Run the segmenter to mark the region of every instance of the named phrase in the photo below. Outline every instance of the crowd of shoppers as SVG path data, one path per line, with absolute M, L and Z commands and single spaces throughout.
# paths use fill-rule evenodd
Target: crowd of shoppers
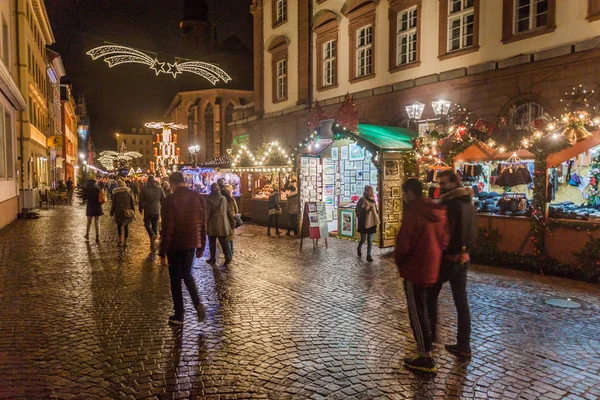
M 448 352 L 461 357 L 471 357 L 470 335 L 471 331 L 470 312 L 467 297 L 467 273 L 470 261 L 469 253 L 477 236 L 476 212 L 472 202 L 472 191 L 460 186 L 460 179 L 453 171 L 444 171 L 437 174 L 441 192 L 438 202 L 424 198 L 422 183 L 415 179 L 409 179 L 402 185 L 403 199 L 405 203 L 402 225 L 396 239 L 395 260 L 402 278 L 407 302 L 409 321 L 417 345 L 418 355 L 404 359 L 406 367 L 415 371 L 434 373 L 436 369 L 432 354 L 433 343 L 437 341 L 438 298 L 444 283 L 449 282 L 457 313 L 458 325 L 456 343 L 444 346 Z M 150 240 L 150 250 L 154 253 L 159 233 L 161 237 L 159 252 L 161 263 L 169 267 L 174 313 L 169 319 L 169 323 L 179 325 L 184 321 L 182 280 L 187 288 L 200 321 L 205 315 L 191 271 L 194 258 L 202 257 L 208 236 L 209 250 L 208 263 L 217 263 L 217 241 L 221 246 L 226 266 L 233 260 L 235 229 L 238 225 L 238 206 L 232 195 L 232 187 L 224 184 L 222 180 L 212 184 L 210 195 L 203 196 L 187 188 L 182 173 L 173 172 L 167 181 L 157 182 L 151 175 L 144 183 L 132 180 L 105 179 L 98 182 L 90 178 L 83 190 L 87 220 L 85 239 L 88 240 L 92 221 L 95 226 L 96 241 L 99 241 L 99 219 L 104 214 L 102 206 L 106 200 L 105 189 L 111 200 L 110 214 L 117 225 L 118 243 L 126 246 L 129 233 L 128 225 L 135 219 L 135 204 L 136 200 Z M 356 205 L 357 231 L 361 234 L 357 249 L 357 256 L 362 258 L 363 246 L 367 244 L 366 261 L 372 262 L 373 237 L 381 223 L 373 186 L 365 186 L 363 195 Z M 298 192 L 293 184 L 288 187 L 287 212 L 290 218 L 287 234 L 298 234 L 297 226 L 299 210 Z M 268 202 L 269 218 L 267 234 L 271 235 L 271 227 L 279 235 L 279 216 L 281 212 L 278 188 L 276 184 Z M 158 228 L 162 219 L 162 231 Z

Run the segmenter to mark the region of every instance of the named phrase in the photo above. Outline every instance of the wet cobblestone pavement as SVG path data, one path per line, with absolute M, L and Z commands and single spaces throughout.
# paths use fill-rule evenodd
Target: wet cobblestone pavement
M 473 359 L 469 362 L 460 361 L 439 347 L 435 353 L 439 371 L 435 377 L 417 376 L 402 367 L 402 358 L 416 348 L 408 324 L 405 300 L 393 261 L 376 250 L 373 264 L 355 258 L 353 243 L 331 239 L 328 248 L 298 250 L 298 241 L 287 238 L 266 238 L 262 228 L 247 225 L 237 232 L 235 263 L 214 268 L 197 259 L 193 272 L 208 313 L 205 323 L 198 323 L 186 292 L 186 325 L 173 329 L 165 323 L 172 310 L 167 269 L 148 259 L 148 241 L 140 219 L 133 224 L 129 248 L 117 248 L 115 229 L 107 216 L 102 219 L 100 244 L 84 241 L 85 219 L 81 205 L 42 211 L 40 220 L 18 221 L 0 231 L 0 398 L 113 399 L 243 399 L 248 398 L 297 399 L 438 399 L 447 398 L 598 399 L 600 395 L 600 286 L 526 273 L 474 266 L 470 275 L 469 290 L 473 321 Z M 455 316 L 449 288 L 443 289 L 440 308 L 441 342 L 454 342 Z M 543 302 L 552 297 L 571 298 L 583 306 L 576 309 L 553 308 Z

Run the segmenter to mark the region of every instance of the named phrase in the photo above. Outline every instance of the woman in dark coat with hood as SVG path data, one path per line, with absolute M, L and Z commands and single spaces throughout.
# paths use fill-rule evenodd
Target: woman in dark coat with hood
M 94 219 L 96 236 L 96 241 L 99 241 L 99 218 L 104 215 L 103 212 L 102 205 L 99 201 L 100 191 L 95 179 L 89 179 L 87 182 L 83 192 L 83 198 L 86 203 L 86 208 L 87 224 L 86 233 L 84 237 L 87 241 L 89 238 L 89 233 L 92 221 Z
M 130 188 L 127 187 L 125 181 L 119 180 L 117 188 L 113 190 L 112 204 L 111 211 L 111 216 L 114 215 L 118 230 L 118 243 L 127 246 L 128 232 L 129 234 L 128 225 L 134 219 L 135 213 L 135 206 L 133 196 Z M 124 228 L 124 240 L 121 242 L 121 236 L 123 226 Z

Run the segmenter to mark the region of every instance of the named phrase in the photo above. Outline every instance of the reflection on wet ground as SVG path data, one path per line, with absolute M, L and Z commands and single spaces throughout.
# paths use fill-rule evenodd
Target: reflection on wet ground
M 166 323 L 172 307 L 167 269 L 148 257 L 148 242 L 140 219 L 133 224 L 129 248 L 116 247 L 116 229 L 103 217 L 100 243 L 83 241 L 85 225 L 84 208 L 75 206 L 43 211 L 41 220 L 18 221 L 0 232 L 0 398 L 220 398 L 311 398 L 315 399 L 428 398 L 574 398 L 595 399 L 600 396 L 600 287 L 582 283 L 484 267 L 473 267 L 468 286 L 473 318 L 473 359 L 469 362 L 458 360 L 439 347 L 435 354 L 439 371 L 435 378 L 414 375 L 402 367 L 402 358 L 416 348 L 408 324 L 404 295 L 392 259 L 377 250 L 374 264 L 355 258 L 353 243 L 331 239 L 328 248 L 307 246 L 300 251 L 296 239 L 266 237 L 262 228 L 246 225 L 238 233 L 234 265 L 212 267 L 197 259 L 193 272 L 207 310 L 206 322 L 198 323 L 186 293 L 186 324 L 181 328 L 170 328 Z M 441 340 L 453 343 L 455 316 L 448 287 L 441 295 Z M 570 297 L 584 305 L 577 309 L 554 308 L 543 302 L 551 297 Z

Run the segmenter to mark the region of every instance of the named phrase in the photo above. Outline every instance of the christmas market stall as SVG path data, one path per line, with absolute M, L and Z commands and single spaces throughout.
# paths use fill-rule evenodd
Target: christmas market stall
M 277 141 L 265 143 L 254 153 L 245 145 L 233 151 L 232 171 L 240 175 L 242 183 L 249 188 L 248 192 L 251 196 L 250 207 L 251 213 L 243 213 L 247 217 L 251 217 L 253 222 L 264 225 L 268 224 L 269 217 L 268 202 L 270 194 L 276 189 L 279 193 L 281 214 L 279 218 L 279 228 L 287 228 L 289 219 L 287 213 L 287 196 L 289 192 L 289 186 L 297 183 L 297 178 L 289 151 Z
M 212 184 L 222 180 L 224 184 L 232 186 L 233 197 L 238 204 L 241 213 L 243 213 L 243 197 L 249 190 L 247 186 L 245 188 L 242 184 L 242 177 L 231 170 L 232 159 L 228 154 L 205 162 L 197 165 L 187 165 L 181 169 L 185 179 L 186 185 L 195 191 L 204 195 L 210 194 L 210 188 Z
M 526 131 L 518 131 L 502 125 L 485 134 L 468 135 L 453 149 L 447 152 L 449 162 L 463 178 L 463 185 L 473 188 L 475 204 L 479 212 L 480 238 L 477 252 L 484 255 L 487 262 L 501 258 L 506 262 L 526 263 L 538 267 L 542 271 L 552 271 L 587 278 L 600 277 L 600 118 L 592 116 L 587 100 L 592 94 L 579 86 L 564 95 L 565 110 L 557 119 L 544 114 L 528 124 Z
M 329 230 L 341 238 L 357 238 L 355 208 L 367 185 L 373 186 L 378 204 L 380 224 L 376 240 L 380 247 L 389 247 L 394 245 L 402 214 L 402 199 L 401 188 L 405 175 L 405 164 L 414 159 L 412 141 L 417 136 L 417 132 L 404 128 L 358 124 L 358 114 L 349 97 L 337 113 L 335 120 L 327 120 L 321 113 L 317 105 L 310 117 L 312 134 L 298 146 L 301 212 L 305 202 L 321 201 L 325 203 Z

